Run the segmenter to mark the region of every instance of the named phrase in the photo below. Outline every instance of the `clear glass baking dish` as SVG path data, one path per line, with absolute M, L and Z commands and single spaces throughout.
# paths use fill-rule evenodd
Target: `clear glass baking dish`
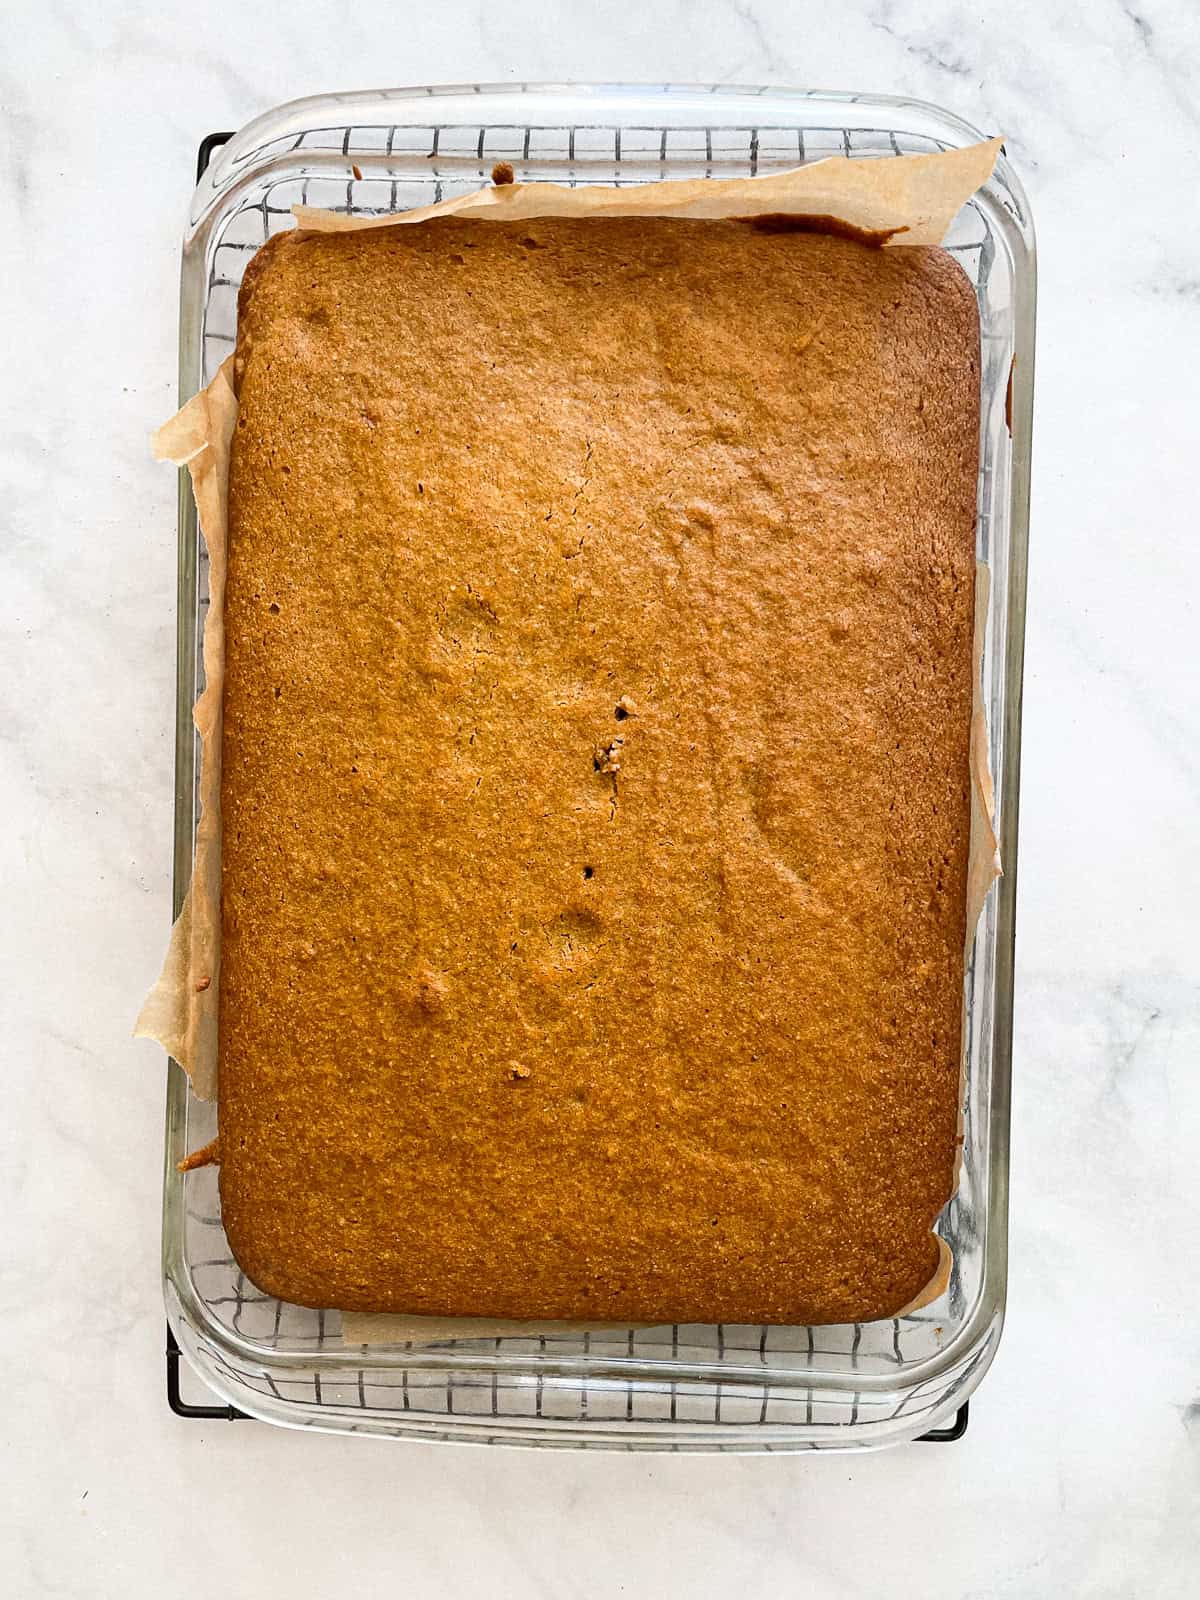
M 1034 240 L 1027 198 L 1005 158 L 988 184 L 962 211 L 947 242 L 978 289 L 983 359 L 978 551 L 993 573 L 983 670 L 1005 874 L 988 897 L 966 978 L 967 1062 L 961 1185 L 938 1223 L 956 1263 L 946 1295 L 916 1314 L 876 1324 L 807 1328 L 721 1326 L 575 1331 L 533 1338 L 455 1338 L 424 1345 L 346 1347 L 338 1314 L 285 1305 L 258 1292 L 237 1269 L 224 1236 L 214 1168 L 180 1177 L 175 1163 L 215 1133 L 215 1108 L 194 1098 L 177 1063 L 169 1064 L 164 1182 L 163 1271 L 168 1321 L 187 1358 L 210 1386 L 242 1411 L 281 1424 L 409 1438 L 636 1449 L 776 1450 L 870 1448 L 914 1438 L 946 1422 L 986 1372 L 999 1340 L 1005 1301 L 1009 1109 L 1019 754 L 1035 308 Z M 206 384 L 235 342 L 237 293 L 245 263 L 268 236 L 288 226 L 297 201 L 365 213 L 403 209 L 479 186 L 500 158 L 512 163 L 518 181 L 613 183 L 760 173 L 838 154 L 881 160 L 969 143 L 981 136 L 961 120 L 925 103 L 869 95 L 734 88 L 527 85 L 406 89 L 324 96 L 295 102 L 254 120 L 217 153 L 193 196 L 182 257 L 180 402 Z M 186 472 L 180 474 L 175 908 L 191 875 L 198 752 L 190 712 L 202 680 L 199 639 L 207 596 L 207 567 Z

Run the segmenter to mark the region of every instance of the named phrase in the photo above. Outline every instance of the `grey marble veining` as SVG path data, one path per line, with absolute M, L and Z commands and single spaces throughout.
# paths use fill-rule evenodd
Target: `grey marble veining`
M 1200 221 L 1193 198 L 1200 147 L 1200 12 L 1190 0 L 979 6 L 953 0 L 677 0 L 657 6 L 512 4 L 242 6 L 205 14 L 179 0 L 54 0 L 9 29 L 0 68 L 0 314 L 6 381 L 0 387 L 0 865 L 7 1075 L 0 1158 L 4 1450 L 0 1452 L 0 1580 L 16 1596 L 148 1596 L 198 1581 L 232 1595 L 362 1593 L 591 1595 L 793 1593 L 847 1600 L 876 1593 L 889 1570 L 930 1600 L 1193 1595 L 1200 1505 L 1200 1073 L 1200 867 L 1194 844 L 1200 738 L 1195 465 L 1200 393 Z M 1020 874 L 1009 1324 L 962 1445 L 850 1460 L 630 1458 L 427 1449 L 175 1422 L 163 1405 L 157 1223 L 162 1107 L 162 1060 L 128 1032 L 161 955 L 170 905 L 175 484 L 150 461 L 145 438 L 174 406 L 179 244 L 197 139 L 285 99 L 338 86 L 523 78 L 769 82 L 891 91 L 936 100 L 1006 140 L 1029 185 L 1039 232 L 1041 281 Z

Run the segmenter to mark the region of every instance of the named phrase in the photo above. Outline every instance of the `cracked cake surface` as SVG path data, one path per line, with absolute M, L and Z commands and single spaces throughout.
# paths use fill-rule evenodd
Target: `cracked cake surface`
M 241 292 L 236 369 L 240 405 L 231 466 L 222 783 L 223 873 L 219 1104 L 222 1212 L 233 1252 L 253 1282 L 287 1300 L 342 1309 L 637 1322 L 827 1323 L 891 1315 L 921 1290 L 938 1262 L 931 1226 L 951 1191 L 956 1152 L 967 860 L 979 349 L 974 291 L 950 255 L 721 221 L 436 222 L 349 234 L 283 234 L 253 257 Z

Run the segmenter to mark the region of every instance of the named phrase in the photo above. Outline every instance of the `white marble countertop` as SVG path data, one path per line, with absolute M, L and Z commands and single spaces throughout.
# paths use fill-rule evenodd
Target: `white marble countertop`
M 65 1 L 27 10 L 0 63 L 4 272 L 0 449 L 4 711 L 0 722 L 6 1101 L 0 1132 L 4 1445 L 0 1453 L 0 1588 L 14 1596 L 139 1596 L 200 1587 L 208 1594 L 591 1596 L 746 1593 L 865 1597 L 898 1573 L 924 1598 L 1194 1595 L 1200 1540 L 1200 1184 L 1196 1163 L 1200 991 L 1194 803 L 1200 771 L 1200 675 L 1196 667 L 1195 419 L 1200 412 L 1200 230 L 1192 176 L 1178 201 L 1172 176 L 1200 158 L 1200 30 L 1191 0 L 979 6 L 932 0 L 705 0 L 692 6 L 385 4 L 202 7 L 173 0 Z M 178 248 L 197 140 L 288 98 L 331 88 L 521 77 L 753 82 L 866 88 L 927 97 L 1006 137 L 1031 194 L 1040 242 L 1041 287 L 1025 724 L 1009 1327 L 962 1444 L 851 1458 L 692 1458 L 435 1448 L 177 1421 L 164 1406 L 158 1249 L 163 1062 L 129 1027 L 163 950 L 170 891 L 176 484 L 145 444 L 175 398 Z

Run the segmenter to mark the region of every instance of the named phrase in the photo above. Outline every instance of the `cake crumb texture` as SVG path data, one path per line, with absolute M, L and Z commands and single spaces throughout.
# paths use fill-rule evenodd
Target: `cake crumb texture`
M 931 1226 L 951 1191 L 957 1128 L 966 871 L 979 362 L 975 294 L 950 255 L 723 222 L 548 220 L 510 224 L 447 219 L 370 233 L 281 235 L 251 261 L 241 293 L 237 366 L 240 407 L 231 467 L 223 760 L 223 946 L 220 995 L 220 1185 L 228 1239 L 251 1280 L 288 1301 L 353 1310 L 648 1322 L 839 1322 L 891 1315 L 924 1287 L 938 1260 Z

